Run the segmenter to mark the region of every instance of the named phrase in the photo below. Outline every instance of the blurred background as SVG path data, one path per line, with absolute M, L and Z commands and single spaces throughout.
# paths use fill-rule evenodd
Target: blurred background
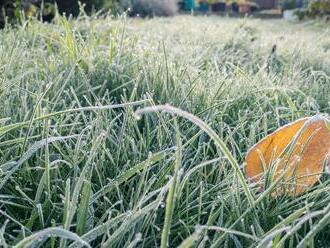
M 179 13 L 182 14 L 192 13 L 196 15 L 214 14 L 236 16 L 244 16 L 247 14 L 259 17 L 270 18 L 276 18 L 299 19 L 321 17 L 329 19 L 330 11 L 330 0 L 80 0 L 55 0 L 0 0 L 0 7 L 1 11 L 0 18 L 0 23 L 3 27 L 5 23 L 14 23 L 23 17 L 38 17 L 44 21 L 51 21 L 54 17 L 56 12 L 68 15 L 77 16 L 82 9 L 88 14 L 99 13 L 110 13 L 113 15 L 119 15 L 125 12 L 131 16 L 145 17 L 162 16 L 172 16 Z

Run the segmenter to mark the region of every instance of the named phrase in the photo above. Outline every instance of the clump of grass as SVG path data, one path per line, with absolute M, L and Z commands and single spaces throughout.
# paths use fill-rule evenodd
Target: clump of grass
M 248 184 L 243 175 L 245 153 L 250 146 L 278 127 L 295 119 L 321 112 L 329 113 L 330 89 L 328 82 L 330 60 L 326 49 L 328 34 L 317 24 L 292 24 L 277 20 L 244 20 L 214 17 L 195 17 L 179 16 L 172 19 L 158 19 L 146 20 L 104 17 L 96 19 L 81 16 L 76 20 L 67 20 L 58 16 L 52 24 L 43 24 L 35 20 L 26 21 L 20 26 L 0 30 L 0 100 L 2 107 L 0 113 L 0 247 L 18 246 L 77 247 L 87 246 L 98 247 L 167 247 L 248 247 L 276 245 L 291 247 L 308 245 L 312 247 L 329 246 L 328 236 L 329 180 L 325 173 L 319 184 L 305 194 L 295 198 L 286 197 L 272 198 L 269 191 L 259 194 L 257 186 Z M 160 110 L 136 120 L 136 114 L 148 110 Z M 173 112 L 191 120 L 172 116 Z

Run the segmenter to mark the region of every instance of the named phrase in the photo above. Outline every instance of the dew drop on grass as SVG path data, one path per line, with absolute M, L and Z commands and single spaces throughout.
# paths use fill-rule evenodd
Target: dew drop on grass
M 200 225 L 199 224 L 195 225 L 195 231 L 197 232 L 201 232 L 203 229 L 204 228 Z
M 136 113 L 135 112 L 134 116 L 136 120 L 141 120 L 141 115 L 140 115 Z
M 142 234 L 141 233 L 137 233 L 136 236 L 136 240 L 141 240 L 142 238 Z
M 182 167 L 178 172 L 179 179 L 184 173 L 184 169 Z
M 325 166 L 324 172 L 329 175 L 330 175 L 330 170 L 329 166 Z M 1 175 L 1 170 L 0 173 Z

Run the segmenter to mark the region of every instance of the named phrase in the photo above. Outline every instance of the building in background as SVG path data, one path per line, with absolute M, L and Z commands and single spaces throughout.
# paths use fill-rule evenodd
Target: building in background
M 181 9 L 189 10 L 193 9 L 197 6 L 204 5 L 202 4 L 214 5 L 227 4 L 230 2 L 239 4 L 243 2 L 242 0 L 233 1 L 219 0 L 180 0 L 179 3 Z M 281 0 L 245 0 L 246 2 L 255 3 L 259 6 L 260 6 L 260 9 L 271 9 L 276 8 L 279 6 L 277 2 Z
M 242 6 L 248 4 L 252 8 L 259 10 L 285 9 L 300 9 L 307 8 L 309 0 L 179 0 L 180 9 L 185 10 L 195 10 L 193 9 L 199 10 L 203 9 L 204 11 L 211 10 L 214 12 L 225 11 L 226 7 L 233 5 Z M 330 1 L 330 0 L 322 0 L 325 1 Z M 237 10 L 238 12 L 238 7 Z
M 255 0 L 255 1 L 260 7 L 260 9 L 272 9 L 277 8 L 281 6 L 281 0 Z M 308 0 L 286 0 L 288 1 L 283 0 L 282 2 L 286 2 L 291 4 L 292 6 L 293 4 L 295 8 L 307 8 L 308 4 Z

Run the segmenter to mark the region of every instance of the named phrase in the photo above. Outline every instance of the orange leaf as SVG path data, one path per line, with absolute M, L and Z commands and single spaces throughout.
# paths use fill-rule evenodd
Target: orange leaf
M 258 182 L 265 174 L 264 167 L 268 172 L 271 167 L 273 170 L 271 181 L 274 181 L 281 177 L 280 183 L 274 191 L 273 195 L 287 194 L 292 195 L 299 195 L 312 186 L 319 180 L 323 171 L 323 166 L 330 151 L 330 131 L 327 127 L 327 118 L 323 115 L 315 115 L 317 116 L 303 118 L 289 124 L 280 128 L 273 133 L 267 136 L 255 145 L 247 152 L 245 172 L 247 177 L 254 182 Z

